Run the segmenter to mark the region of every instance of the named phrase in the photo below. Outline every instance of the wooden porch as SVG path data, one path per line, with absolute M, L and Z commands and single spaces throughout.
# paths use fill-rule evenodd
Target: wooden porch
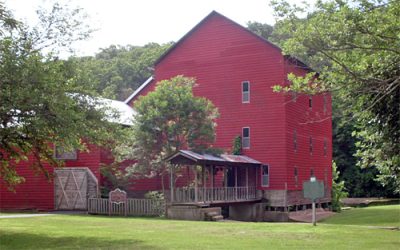
M 260 200 L 257 196 L 256 187 L 252 186 L 253 187 L 230 187 L 198 188 L 197 193 L 195 188 L 178 188 L 174 189 L 174 204 L 216 204 L 227 203 L 244 202 Z
M 170 204 L 175 205 L 191 205 L 208 206 L 213 204 L 236 203 L 257 201 L 261 199 L 257 194 L 257 188 L 258 173 L 260 169 L 261 163 L 255 160 L 245 156 L 229 155 L 222 155 L 219 157 L 195 153 L 191 151 L 181 150 L 176 154 L 167 159 L 171 163 L 177 165 L 185 165 L 190 167 L 194 175 L 193 183 L 188 183 L 187 187 L 175 187 L 174 174 L 176 167 L 171 167 L 170 186 Z M 218 171 L 222 172 L 223 178 L 222 182 L 216 183 L 215 176 Z

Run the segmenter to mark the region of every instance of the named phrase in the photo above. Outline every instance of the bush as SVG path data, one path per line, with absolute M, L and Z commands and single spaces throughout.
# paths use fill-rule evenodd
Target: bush
M 163 217 L 165 214 L 165 198 L 163 193 L 158 191 L 150 191 L 145 194 L 145 198 L 148 199 L 154 200 L 156 204 L 156 208 L 154 209 L 158 210 L 158 213 L 160 217 Z
M 332 160 L 332 175 L 333 179 L 332 188 L 332 210 L 336 212 L 340 212 L 341 210 L 342 204 L 340 199 L 345 198 L 349 195 L 348 194 L 345 190 L 345 185 L 344 181 L 339 181 L 339 176 L 340 172 L 337 169 L 336 163 Z

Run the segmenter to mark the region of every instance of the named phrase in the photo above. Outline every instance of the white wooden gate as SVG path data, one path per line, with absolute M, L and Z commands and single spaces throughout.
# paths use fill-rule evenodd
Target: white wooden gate
M 61 169 L 55 169 L 55 210 L 87 210 L 88 186 L 88 173 L 87 169 L 83 168 L 65 168 Z

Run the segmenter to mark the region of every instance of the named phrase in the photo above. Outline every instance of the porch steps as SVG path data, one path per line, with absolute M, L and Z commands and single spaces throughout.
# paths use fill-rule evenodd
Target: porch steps
M 223 216 L 220 213 L 214 211 L 206 213 L 205 218 L 206 221 L 219 221 L 223 220 Z

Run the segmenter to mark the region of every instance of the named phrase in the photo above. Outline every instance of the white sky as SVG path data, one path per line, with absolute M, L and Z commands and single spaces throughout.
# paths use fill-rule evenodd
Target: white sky
M 270 5 L 268 0 L 155 0 L 60 0 L 57 2 L 67 3 L 71 6 L 78 6 L 83 8 L 89 16 L 90 26 L 99 30 L 92 34 L 92 38 L 75 45 L 77 54 L 80 55 L 93 55 L 101 48 L 105 48 L 112 44 L 125 45 L 143 45 L 153 41 L 160 44 L 178 40 L 213 10 L 217 11 L 240 24 L 246 26 L 247 21 L 255 21 L 263 23 L 274 24 L 274 19 Z M 29 23 L 34 22 L 35 10 L 43 6 L 50 5 L 55 1 L 47 0 L 5 0 L 6 6 L 13 11 L 16 17 L 24 19 Z

